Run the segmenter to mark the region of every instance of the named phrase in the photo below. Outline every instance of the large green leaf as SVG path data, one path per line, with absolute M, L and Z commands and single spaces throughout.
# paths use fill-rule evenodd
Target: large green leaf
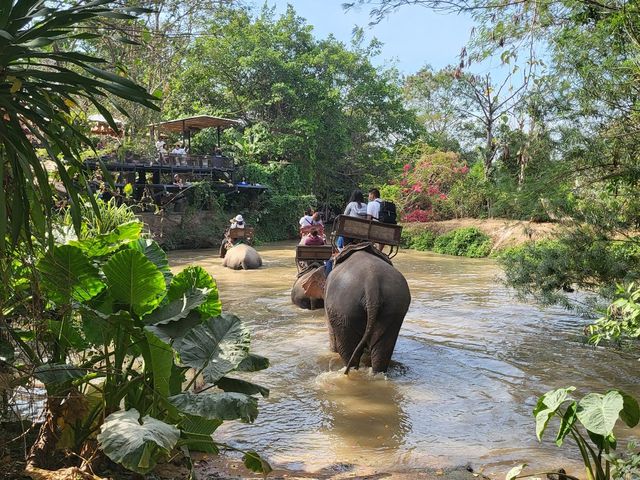
M 89 300 L 97 295 L 105 286 L 101 280 L 98 271 L 79 248 L 69 245 L 55 246 L 39 261 L 37 266 L 42 278 L 42 284 L 53 300 L 59 303 L 68 303 L 74 300 L 80 302 Z
M 577 408 L 577 402 L 572 401 L 567 408 L 562 418 L 561 422 L 556 438 L 556 445 L 561 446 L 563 442 L 565 437 L 570 433 L 575 423 L 577 418 L 576 414 Z
M 575 390 L 575 387 L 569 387 L 567 388 L 562 388 L 550 391 L 539 398 L 536 406 L 533 412 L 536 422 L 536 436 L 540 441 L 551 417 L 555 415 L 559 407 L 566 401 L 570 399 L 569 393 Z
M 251 353 L 246 356 L 238 366 L 237 369 L 239 371 L 248 372 L 252 372 L 259 371 L 265 369 L 269 367 L 269 359 L 265 357 Z
M 633 428 L 640 422 L 640 408 L 638 403 L 636 399 L 622 391 L 618 390 L 621 395 L 623 396 L 624 402 L 623 410 L 620 413 L 620 417 L 625 423 L 628 427 Z
M 221 316 L 212 318 L 206 322 L 191 329 L 185 336 L 174 341 L 174 348 L 179 352 L 181 362 L 185 365 L 201 370 L 206 381 L 214 384 L 227 373 L 236 369 L 248 353 L 250 338 L 249 332 L 243 325 L 239 318 L 230 314 L 222 314 Z
M 152 310 L 159 304 L 165 292 L 165 284 L 163 275 L 154 264 L 147 259 L 142 253 L 136 250 L 128 249 L 114 254 L 103 267 L 110 293 L 114 299 L 131 307 L 136 314 L 142 315 Z
M 75 245 L 82 249 L 89 257 L 101 257 L 117 250 L 123 245 L 139 239 L 143 227 L 143 223 L 139 221 L 131 221 L 118 226 L 110 232 L 105 234 L 101 234 L 78 241 L 73 241 L 69 243 Z
M 156 309 L 149 314 L 143 317 L 143 322 L 148 325 L 158 325 L 171 323 L 186 317 L 192 311 L 207 301 L 209 292 L 208 289 L 194 289 L 183 295 L 183 297 L 172 301 Z
M 213 393 L 205 392 L 197 394 L 188 392 L 173 396 L 168 399 L 179 410 L 185 413 L 202 417 L 208 419 L 231 420 L 240 419 L 245 422 L 253 422 L 258 414 L 257 399 L 251 396 L 239 393 Z
M 192 266 L 186 268 L 181 272 L 174 276 L 171 282 L 167 296 L 168 300 L 172 301 L 180 298 L 198 288 L 203 289 L 208 289 L 207 299 L 202 305 L 198 307 L 198 311 L 202 313 L 203 319 L 220 315 L 221 311 L 221 304 L 219 297 L 217 285 L 215 281 L 203 268 L 196 266 Z
M 134 409 L 126 411 L 118 411 L 108 416 L 101 427 L 101 432 L 97 437 L 100 446 L 106 455 L 112 460 L 135 472 L 143 474 L 152 470 L 160 456 L 168 454 L 176 445 L 180 436 L 180 432 L 175 426 L 167 424 L 152 417 L 146 416 L 140 421 L 140 413 Z
M 173 349 L 167 344 L 159 339 L 151 332 L 145 330 L 145 334 L 149 348 L 151 365 L 146 366 L 153 374 L 154 389 L 156 394 L 166 397 L 170 395 L 170 383 L 174 354 Z
M 244 464 L 249 470 L 267 475 L 273 470 L 269 463 L 260 456 L 257 452 L 251 450 L 246 452 L 245 452 L 242 458 Z
M 57 387 L 64 384 L 85 376 L 87 372 L 86 370 L 69 364 L 44 364 L 35 368 L 34 373 L 35 378 L 36 378 L 48 387 L 52 386 Z
M 154 325 L 146 326 L 145 329 L 151 332 L 163 341 L 170 344 L 176 340 L 181 338 L 187 334 L 192 328 L 201 324 L 202 320 L 199 312 L 191 311 L 187 316 L 179 320 L 166 323 L 161 323 Z
M 154 241 L 146 238 L 142 238 L 128 244 L 129 248 L 135 249 L 143 253 L 164 275 L 167 286 L 170 285 L 173 276 L 170 270 L 167 256 L 163 249 Z
M 219 453 L 218 447 L 213 440 L 212 435 L 215 431 L 223 422 L 218 419 L 206 419 L 202 417 L 190 415 L 184 415 L 181 425 L 181 442 L 187 445 L 189 449 L 202 452 L 215 454 Z
M 226 377 L 222 377 L 216 384 L 217 387 L 226 392 L 235 392 L 250 395 L 260 394 L 266 399 L 269 395 L 269 389 L 253 383 L 244 380 Z
M 587 430 L 605 437 L 611 435 L 614 427 L 624 406 L 624 400 L 619 391 L 609 391 L 604 395 L 596 393 L 591 393 L 582 398 L 578 404 L 577 417 Z
M 82 328 L 86 340 L 94 345 L 100 346 L 109 345 L 113 339 L 116 332 L 119 327 L 129 330 L 133 328 L 133 320 L 129 312 L 122 310 L 112 313 L 103 313 L 96 309 L 91 308 L 85 305 L 81 305 L 80 310 L 82 321 Z

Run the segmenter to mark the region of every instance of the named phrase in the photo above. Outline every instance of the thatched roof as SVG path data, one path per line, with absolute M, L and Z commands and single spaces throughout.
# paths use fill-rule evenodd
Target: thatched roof
M 242 125 L 242 121 L 205 115 L 200 116 L 197 116 L 160 122 L 149 126 L 157 129 L 161 131 L 175 132 L 196 131 L 212 127 L 219 127 L 224 128 Z

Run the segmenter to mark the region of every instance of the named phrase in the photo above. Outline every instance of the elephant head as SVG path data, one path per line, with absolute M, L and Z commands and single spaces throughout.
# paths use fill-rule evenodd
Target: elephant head
M 302 273 L 296 280 L 291 291 L 291 302 L 301 308 L 312 310 L 324 307 L 323 292 L 322 290 L 324 285 L 320 286 L 310 284 L 320 273 L 324 279 L 324 266 L 310 268 Z
M 262 259 L 255 249 L 245 244 L 238 244 L 231 248 L 227 251 L 223 261 L 223 266 L 236 270 L 243 269 L 258 269 L 262 264 Z

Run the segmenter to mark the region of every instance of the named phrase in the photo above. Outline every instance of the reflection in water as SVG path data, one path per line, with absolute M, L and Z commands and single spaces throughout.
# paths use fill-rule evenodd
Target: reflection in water
M 220 429 L 219 440 L 264 452 L 273 463 L 318 473 L 338 464 L 398 471 L 428 466 L 470 464 L 501 477 L 514 463 L 529 463 L 533 469 L 565 466 L 582 477 L 582 471 L 574 468 L 579 457 L 569 448 L 557 449 L 551 439 L 540 445 L 536 440 L 532 411 L 538 396 L 553 388 L 575 384 L 581 395 L 589 391 L 604 391 L 615 386 L 640 398 L 636 361 L 612 352 L 583 345 L 581 333 L 586 321 L 559 309 L 540 310 L 533 306 L 517 302 L 496 279 L 500 271 L 493 262 L 401 250 L 393 264 L 407 277 L 413 301 L 401 330 L 388 379 L 378 378 L 359 371 L 344 377 L 339 357 L 329 351 L 323 310 L 303 311 L 292 305 L 289 296 L 296 274 L 293 243 L 278 243 L 259 248 L 265 267 L 250 271 L 233 271 L 223 268 L 214 250 L 171 253 L 171 265 L 179 267 L 195 263 L 207 269 L 218 281 L 224 310 L 234 312 L 246 321 L 252 331 L 252 350 L 271 359 L 271 368 L 251 375 L 251 380 L 271 388 L 271 398 L 260 401 L 260 413 L 254 425 L 227 423 Z
M 320 404 L 325 418 L 325 431 L 330 436 L 335 458 L 345 458 L 352 446 L 364 450 L 360 453 L 375 453 L 379 451 L 390 453 L 402 445 L 405 434 L 411 429 L 407 415 L 402 410 L 403 398 L 396 385 L 382 374 L 372 375 L 370 369 L 356 370 L 345 376 L 342 369 L 338 372 L 329 372 L 319 375 L 316 380 L 317 394 L 321 400 Z

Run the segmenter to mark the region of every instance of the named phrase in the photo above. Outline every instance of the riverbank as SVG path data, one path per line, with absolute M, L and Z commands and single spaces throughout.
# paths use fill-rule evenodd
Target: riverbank
M 528 242 L 551 238 L 557 235 L 561 225 L 557 223 L 544 223 L 505 219 L 485 219 L 463 218 L 450 220 L 419 223 L 407 223 L 403 224 L 405 231 L 411 234 L 417 234 L 424 231 L 430 231 L 439 236 L 453 230 L 462 228 L 475 227 L 492 238 L 492 253 L 506 248 L 523 244 Z

